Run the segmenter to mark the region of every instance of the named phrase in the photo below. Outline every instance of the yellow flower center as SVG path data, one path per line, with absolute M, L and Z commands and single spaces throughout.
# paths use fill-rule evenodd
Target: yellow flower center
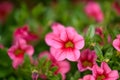
M 96 80 L 102 80 L 106 77 L 103 75 L 99 75 L 101 76 L 98 76 Z
M 70 41 L 69 41 L 65 43 L 65 48 L 73 48 L 74 46 L 74 44 Z
M 15 52 L 15 54 L 16 56 L 22 54 L 24 54 L 24 51 L 20 49 L 17 49 Z
M 83 66 L 86 67 L 92 67 L 92 63 L 91 62 L 86 60 L 86 61 L 83 62 Z

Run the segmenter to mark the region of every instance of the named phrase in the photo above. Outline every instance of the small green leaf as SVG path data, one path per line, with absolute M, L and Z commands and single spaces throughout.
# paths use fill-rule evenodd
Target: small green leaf
M 95 27 L 92 25 L 90 25 L 87 32 L 86 37 L 86 38 L 91 39 L 94 37 L 95 31 Z
M 99 45 L 97 43 L 94 47 L 94 51 L 95 50 L 97 55 L 100 60 L 100 61 L 104 61 L 102 60 L 104 59 L 102 51 Z

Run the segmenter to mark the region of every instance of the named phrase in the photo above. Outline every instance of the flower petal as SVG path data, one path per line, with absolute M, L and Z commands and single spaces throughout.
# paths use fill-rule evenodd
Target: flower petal
M 113 44 L 112 44 L 115 49 L 119 51 L 120 51 L 120 46 L 119 48 L 120 44 L 120 40 L 119 39 L 115 39 L 113 42 Z
M 84 46 L 85 45 L 83 37 L 80 35 L 76 34 L 73 41 L 75 45 L 75 48 L 78 49 L 82 49 Z
M 112 70 L 108 75 L 109 78 L 115 78 L 112 80 L 115 80 L 119 78 L 119 75 L 117 70 Z
M 80 55 L 80 51 L 78 50 L 67 50 L 67 59 L 71 61 L 77 61 L 79 59 Z
M 48 45 L 53 47 L 56 48 L 61 48 L 63 46 L 61 41 L 58 36 L 53 33 L 50 33 L 46 35 L 45 40 Z
M 111 70 L 107 63 L 103 62 L 101 64 L 101 68 L 103 69 L 106 74 L 109 74 L 107 73 L 111 72 Z
M 59 68 L 58 72 L 60 73 L 64 73 L 64 74 L 68 72 L 70 69 L 70 65 L 68 61 L 59 61 L 58 64 Z
M 61 61 L 65 59 L 67 55 L 67 53 L 61 49 L 57 49 L 52 47 L 50 49 L 52 55 L 57 61 Z
M 65 29 L 64 26 L 58 23 L 53 23 L 52 25 L 52 29 L 55 34 L 59 34 Z

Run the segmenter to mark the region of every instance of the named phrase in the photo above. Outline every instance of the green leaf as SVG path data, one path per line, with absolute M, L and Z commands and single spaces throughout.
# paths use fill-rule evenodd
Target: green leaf
M 32 9 L 32 13 L 33 17 L 37 18 L 42 12 L 44 12 L 45 9 L 44 8 L 42 4 L 39 4 Z
M 56 66 L 55 66 L 51 68 L 51 71 L 54 72 L 59 68 Z
M 92 39 L 94 37 L 95 31 L 95 27 L 92 25 L 90 25 L 87 32 L 86 37 L 88 39 Z
M 94 47 L 94 51 L 95 50 L 97 55 L 100 60 L 100 61 L 104 61 L 102 60 L 104 59 L 102 51 L 99 45 L 97 43 Z
M 108 49 L 107 50 L 105 54 L 105 58 L 109 58 L 108 59 L 112 58 L 113 52 L 113 48 L 112 47 Z

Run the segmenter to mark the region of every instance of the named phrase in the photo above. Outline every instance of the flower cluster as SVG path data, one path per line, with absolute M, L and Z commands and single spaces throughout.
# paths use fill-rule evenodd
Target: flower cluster
M 55 6 L 57 6 L 52 10 L 51 8 L 45 8 L 45 10 L 42 10 L 44 7 L 41 5 L 38 6 L 32 10 L 31 9 L 31 14 L 27 16 L 27 7 L 26 9 L 24 4 L 21 8 L 24 8 L 15 13 L 14 20 L 19 24 L 28 24 L 21 27 L 14 29 L 16 28 L 10 28 L 9 30 L 3 30 L 7 28 L 5 27 L 1 27 L 2 26 L 8 26 L 8 25 L 4 23 L 7 22 L 7 18 L 13 9 L 13 4 L 8 2 L 1 2 L 0 4 L 0 57 L 2 60 L 0 60 L 0 67 L 2 63 L 2 68 L 8 68 L 9 64 L 5 64 L 1 62 L 7 59 L 12 62 L 11 64 L 10 71 L 4 75 L 5 74 L 1 75 L 0 75 L 0 79 L 2 75 L 4 79 L 7 79 L 8 76 L 12 74 L 12 77 L 20 77 L 18 73 L 16 75 L 17 71 L 22 73 L 25 77 L 30 76 L 31 76 L 32 80 L 39 80 L 37 79 L 44 80 L 116 80 L 120 79 L 119 77 L 120 65 L 119 59 L 120 57 L 120 31 L 119 27 L 120 27 L 119 23 L 117 24 L 116 24 L 119 19 L 117 20 L 113 18 L 115 17 L 108 15 L 112 13 L 110 9 L 108 13 L 103 9 L 105 6 L 105 9 L 112 6 L 112 10 L 113 8 L 117 14 L 118 17 L 120 13 L 120 2 L 117 0 L 113 2 L 111 6 L 110 5 L 110 4 L 105 5 L 101 8 L 101 5 L 97 2 L 99 1 L 89 0 L 80 0 L 83 5 L 80 5 L 80 7 L 83 6 L 83 11 L 82 11 L 79 16 L 77 9 L 80 9 L 76 6 L 75 14 L 73 9 L 72 7 L 66 7 L 71 9 L 66 11 L 60 15 L 60 20 L 57 18 L 59 18 L 57 15 L 48 17 L 49 12 L 50 13 L 59 13 L 59 10 L 54 10 L 54 9 L 58 9 L 62 10 L 60 7 L 52 4 L 52 8 Z M 13 41 L 9 44 L 5 42 L 10 38 L 8 37 L 10 34 L 5 34 L 7 31 L 11 33 L 12 31 L 13 29 L 14 31 L 12 37 Z M 38 29 L 35 34 L 33 31 L 32 33 L 33 25 L 41 27 L 42 25 L 42 28 L 36 28 Z M 44 21 L 40 20 L 41 21 L 40 25 L 36 20 L 40 17 L 43 18 L 40 16 L 44 16 L 45 17 Z M 69 24 L 73 26 L 65 26 L 59 23 L 53 21 L 58 21 L 66 25 L 67 25 Z M 80 2 L 77 0 L 72 0 L 72 2 Z M 48 20 L 52 18 L 54 19 L 58 19 L 58 20 Z M 6 57 L 5 59 L 1 57 L 1 55 Z M 80 22 L 79 18 L 85 20 L 81 21 Z M 61 2 L 60 5 L 63 4 L 64 6 L 64 2 Z M 19 21 L 18 17 L 22 17 Z M 111 27 L 111 26 L 115 25 L 115 28 Z M 7 54 L 3 53 L 7 50 Z M 92 25 L 88 26 L 88 24 L 89 23 Z M 40 11 L 38 11 L 38 8 L 40 8 Z M 38 44 L 34 43 L 38 41 Z M 0 74 L 4 71 L 4 70 L 0 72 Z M 72 17 L 71 18 L 67 18 L 70 16 Z M 12 21 L 9 23 L 13 24 Z M 87 17 L 80 16 L 83 15 Z M 7 44 L 9 48 L 6 47 Z M 72 15 L 77 15 L 75 16 L 71 16 Z M 65 22 L 63 21 L 68 21 L 69 22 Z M 106 2 L 102 3 L 106 4 Z M 88 23 L 86 23 L 87 21 L 88 19 Z M 4 35 L 6 35 L 5 37 L 4 39 Z M 14 70 L 16 71 L 14 74 Z M 11 78 L 7 80 L 11 80 Z M 29 79 L 25 78 L 25 80 Z M 68 13 L 71 12 L 70 14 Z M 23 13 L 25 14 L 20 14 Z M 68 20 L 71 19 L 73 20 Z M 49 31 L 48 33 L 46 32 Z
M 81 49 L 84 47 L 85 43 L 84 38 L 80 35 L 77 33 L 75 29 L 69 26 L 70 27 L 65 27 L 62 25 L 58 23 L 53 23 L 51 29 L 52 27 L 53 32 L 47 34 L 45 38 L 46 43 L 50 46 L 50 53 L 47 51 L 43 52 L 39 54 L 38 59 L 40 59 L 43 57 L 47 57 L 46 60 L 47 61 L 51 61 L 51 68 L 55 66 L 57 66 L 57 70 L 54 73 L 55 75 L 59 73 L 62 75 L 62 80 L 65 80 L 66 74 L 70 69 L 70 65 L 69 62 L 67 60 L 77 62 L 78 63 L 77 66 L 79 71 L 82 72 L 88 70 L 92 71 L 92 75 L 90 74 L 87 75 L 82 78 L 84 79 L 78 79 L 81 80 L 87 80 L 85 79 L 94 80 L 114 80 L 118 79 L 119 75 L 117 70 L 111 70 L 107 63 L 106 62 L 102 62 L 101 65 L 101 67 L 98 66 L 96 61 L 97 59 L 96 51 L 88 49 L 83 49 L 81 53 L 80 50 Z M 29 33 L 28 28 L 28 26 L 23 26 L 25 27 L 19 28 L 17 29 L 14 34 L 14 41 L 12 46 L 8 49 L 8 53 L 9 57 L 13 60 L 13 67 L 16 69 L 18 66 L 23 64 L 24 60 L 24 56 L 25 54 L 29 55 L 31 62 L 32 65 L 33 63 L 36 67 L 38 65 L 38 61 L 34 60 L 32 57 L 34 50 L 33 46 L 27 43 L 27 41 L 36 39 L 36 37 L 35 37 Z M 113 45 L 119 52 L 119 34 L 116 39 L 113 41 Z M 33 73 L 32 77 L 37 79 L 39 77 L 43 79 L 47 79 L 47 77 L 45 74 L 41 73 L 40 74 L 35 76 L 33 71 Z M 96 34 L 101 35 L 99 36 L 103 37 L 102 33 L 98 33 L 100 29 L 96 29 Z M 68 59 L 66 60 L 64 59 Z

